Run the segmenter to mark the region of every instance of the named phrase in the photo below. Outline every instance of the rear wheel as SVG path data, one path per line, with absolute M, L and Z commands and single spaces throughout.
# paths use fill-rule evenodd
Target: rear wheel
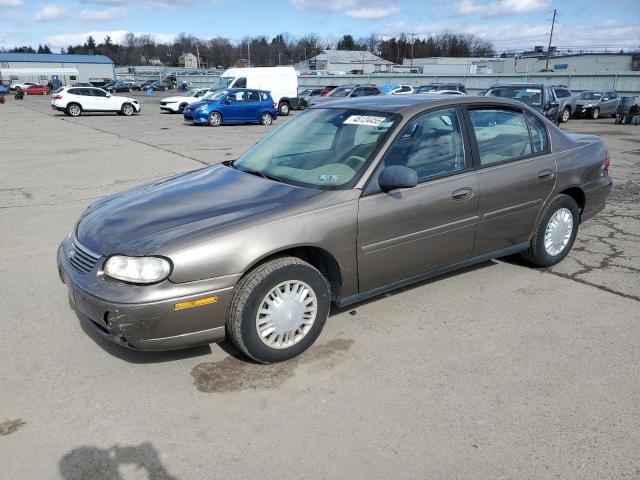
M 260 123 L 267 126 L 272 124 L 273 120 L 272 115 L 267 112 L 263 112 L 260 118 Z
M 530 264 L 537 267 L 549 267 L 558 263 L 566 257 L 571 249 L 576 237 L 580 220 L 580 210 L 574 199 L 567 195 L 558 195 L 545 207 L 537 222 L 534 233 L 530 241 L 530 247 L 520 255 Z
M 560 121 L 561 123 L 565 123 L 569 120 L 571 112 L 569 107 L 566 107 L 562 112 L 560 117 Z
M 208 117 L 208 122 L 209 126 L 216 127 L 221 125 L 222 123 L 222 119 L 221 115 L 217 112 L 211 112 Z
M 278 110 L 279 115 L 286 116 L 288 115 L 290 111 L 290 107 L 288 103 L 285 102 L 281 102 L 283 103 L 280 103 Z
M 67 106 L 67 107 L 65 111 L 69 116 L 73 117 L 77 117 L 81 115 L 82 111 L 82 109 L 80 105 L 76 103 L 72 103 Z
M 598 107 L 594 107 L 591 111 L 591 119 L 595 120 L 596 119 L 599 117 L 599 109 Z
M 299 355 L 311 346 L 320 334 L 328 316 L 330 305 L 330 291 L 327 281 L 318 270 L 309 264 L 295 257 L 280 257 L 262 264 L 242 278 L 236 287 L 230 307 L 226 324 L 227 333 L 237 348 L 251 358 L 262 363 L 270 363 L 283 361 Z
M 130 116 L 134 114 L 135 113 L 135 109 L 133 105 L 129 103 L 126 103 L 122 105 L 121 112 L 124 116 Z

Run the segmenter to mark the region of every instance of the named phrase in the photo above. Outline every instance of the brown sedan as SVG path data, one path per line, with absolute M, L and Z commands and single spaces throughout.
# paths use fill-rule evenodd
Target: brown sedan
M 499 98 L 392 96 L 330 102 L 310 109 L 280 127 L 236 160 L 170 178 L 95 202 L 84 213 L 58 252 L 58 267 L 79 316 L 98 333 L 120 345 L 143 350 L 166 350 L 219 341 L 228 336 L 240 350 L 259 362 L 278 362 L 302 353 L 319 337 L 332 303 L 341 307 L 429 277 L 498 257 L 519 253 L 533 266 L 546 267 L 560 262 L 572 248 L 580 223 L 602 210 L 611 187 L 608 152 L 597 136 L 565 134 L 532 109 L 516 101 Z

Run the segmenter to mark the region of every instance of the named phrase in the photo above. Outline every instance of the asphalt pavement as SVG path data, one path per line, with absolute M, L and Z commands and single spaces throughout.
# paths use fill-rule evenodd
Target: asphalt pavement
M 234 158 L 287 119 L 280 118 L 271 126 L 197 127 L 185 124 L 180 116 L 158 112 L 159 97 L 141 98 L 142 114 L 129 118 L 112 115 L 88 115 L 73 119 L 49 109 L 47 97 L 30 97 L 0 105 L 0 285 L 2 312 L 0 323 L 0 480 L 58 479 L 346 479 L 640 479 L 640 127 L 614 125 L 613 119 L 571 120 L 563 129 L 602 135 L 610 149 L 615 186 L 606 210 L 581 226 L 573 252 L 558 267 L 537 271 L 510 260 L 492 261 L 380 297 L 345 310 L 334 310 L 314 348 L 284 364 L 263 366 L 248 362 L 227 343 L 168 353 L 134 353 L 106 343 L 83 329 L 69 306 L 66 290 L 56 274 L 56 249 L 84 208 L 93 200 L 152 180 Z

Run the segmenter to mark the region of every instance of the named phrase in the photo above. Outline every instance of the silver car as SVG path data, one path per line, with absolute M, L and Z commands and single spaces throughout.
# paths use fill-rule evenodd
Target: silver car
M 586 118 L 596 119 L 602 116 L 615 116 L 616 111 L 620 102 L 620 98 L 615 92 L 611 91 L 600 92 L 594 91 L 585 91 L 576 96 L 576 105 L 575 116 Z

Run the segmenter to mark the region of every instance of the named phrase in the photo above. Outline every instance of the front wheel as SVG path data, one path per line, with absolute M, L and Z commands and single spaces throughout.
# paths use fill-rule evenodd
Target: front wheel
M 260 123 L 263 125 L 267 126 L 272 124 L 273 120 L 272 115 L 267 112 L 263 112 L 260 118 Z
M 130 116 L 134 114 L 135 112 L 135 108 L 130 103 L 126 103 L 122 105 L 121 111 L 122 115 L 126 116 Z
M 280 104 L 279 107 L 278 111 L 279 115 L 285 116 L 289 115 L 290 109 L 290 107 L 288 103 L 284 103 L 284 102 Z
M 302 353 L 314 343 L 322 330 L 329 312 L 330 304 L 330 288 L 324 276 L 311 265 L 295 257 L 280 257 L 264 263 L 242 278 L 235 289 L 226 322 L 227 334 L 238 349 L 257 362 L 268 363 L 285 361 Z
M 569 120 L 570 116 L 571 113 L 569 108 L 565 108 L 562 112 L 560 117 L 560 121 L 561 123 L 565 123 Z
M 183 103 L 179 105 L 178 109 L 178 113 L 183 113 L 187 106 L 187 104 L 185 103 Z
M 216 127 L 221 125 L 222 123 L 222 119 L 221 115 L 217 112 L 213 112 L 209 114 L 208 118 L 208 122 L 209 126 Z
M 566 257 L 571 249 L 576 237 L 580 220 L 580 212 L 576 201 L 570 196 L 561 194 L 557 196 L 545 207 L 536 224 L 535 230 L 530 242 L 529 248 L 521 254 L 524 260 L 536 267 L 549 267 L 558 263 Z
M 594 107 L 591 111 L 591 119 L 594 120 L 598 118 L 599 116 L 599 109 L 598 107 Z

